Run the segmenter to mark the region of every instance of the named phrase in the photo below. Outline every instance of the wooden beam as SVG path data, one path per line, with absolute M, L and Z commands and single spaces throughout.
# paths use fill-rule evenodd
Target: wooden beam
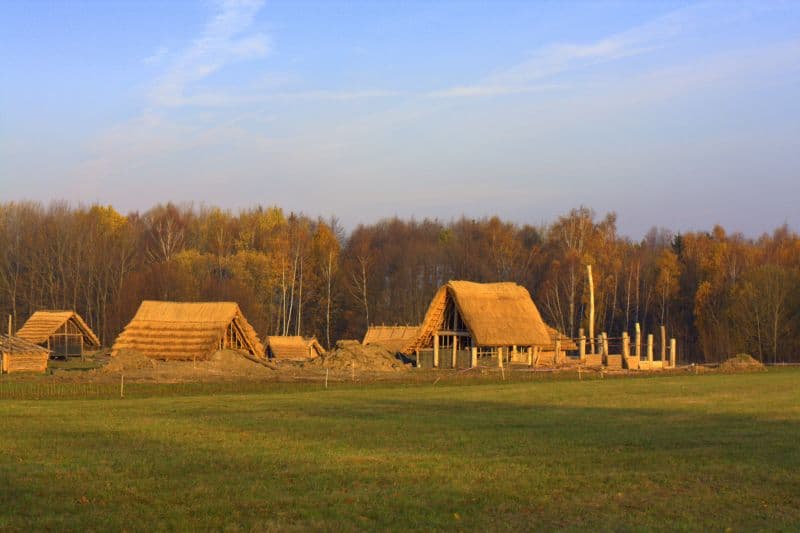
M 467 332 L 450 330 L 441 330 L 436 333 L 440 336 L 446 336 L 465 337 L 469 337 L 471 333 Z
M 676 366 L 676 341 L 675 337 L 670 339 L 670 344 L 669 361 L 670 367 L 675 368 Z
M 595 353 L 594 336 L 595 309 L 594 302 L 594 286 L 593 282 L 592 269 L 591 265 L 587 265 L 587 274 L 590 293 L 589 324 L 589 337 L 591 340 L 591 350 L 593 354 Z M 574 332 L 569 332 L 570 336 Z

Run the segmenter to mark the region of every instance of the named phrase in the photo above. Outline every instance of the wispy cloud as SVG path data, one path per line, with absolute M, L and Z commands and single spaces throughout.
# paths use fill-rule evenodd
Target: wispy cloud
M 160 46 L 153 54 L 143 59 L 142 62 L 147 65 L 157 65 L 162 63 L 166 58 L 169 52 L 168 48 L 164 46 Z
M 256 15 L 263 6 L 263 0 L 222 0 L 217 6 L 217 11 L 207 23 L 201 36 L 179 55 L 174 62 L 156 82 L 149 94 L 151 102 L 157 105 L 170 107 L 184 105 L 190 100 L 187 93 L 193 85 L 205 79 L 232 62 L 265 57 L 270 51 L 269 38 L 261 32 L 247 33 L 253 24 Z
M 549 83 L 559 75 L 593 66 L 643 54 L 665 46 L 667 42 L 694 24 L 698 7 L 678 10 L 634 28 L 589 43 L 555 43 L 541 47 L 520 63 L 494 73 L 473 84 L 456 86 L 430 92 L 428 96 L 442 98 L 482 97 L 521 94 L 559 88 L 559 84 Z

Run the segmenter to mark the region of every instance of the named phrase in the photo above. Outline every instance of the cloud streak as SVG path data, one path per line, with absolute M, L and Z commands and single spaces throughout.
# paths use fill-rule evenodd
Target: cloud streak
M 692 27 L 701 7 L 693 7 L 675 11 L 643 25 L 588 43 L 556 43 L 544 46 L 537 50 L 526 60 L 490 75 L 473 84 L 451 87 L 430 92 L 427 96 L 437 98 L 453 98 L 486 97 L 525 94 L 560 88 L 555 84 L 543 83 L 560 75 L 598 65 L 644 54 L 663 47 L 672 39 Z
M 192 87 L 233 62 L 263 58 L 270 52 L 270 41 L 264 33 L 247 33 L 263 5 L 263 0 L 223 0 L 218 5 L 217 12 L 207 23 L 201 36 L 194 41 L 174 62 L 156 82 L 149 93 L 149 98 L 152 104 L 167 107 L 174 107 L 191 103 L 191 96 L 187 94 Z

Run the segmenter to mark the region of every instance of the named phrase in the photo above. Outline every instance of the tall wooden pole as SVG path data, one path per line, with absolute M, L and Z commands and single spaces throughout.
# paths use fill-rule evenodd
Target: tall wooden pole
M 671 337 L 670 342 L 670 367 L 674 368 L 675 366 L 676 368 L 676 339 Z
M 635 325 L 635 356 L 641 358 L 642 354 L 641 349 L 641 328 L 638 322 Z
M 11 337 L 13 333 L 12 322 L 12 316 L 10 313 L 8 316 L 8 336 Z
M 666 362 L 667 346 L 666 330 L 665 325 L 660 325 L 661 345 L 661 360 Z
M 650 363 L 654 362 L 653 361 L 653 350 L 654 338 L 653 334 L 648 334 L 647 339 L 647 358 Z
M 594 295 L 594 291 L 592 271 L 592 266 L 587 264 L 587 272 L 590 295 L 589 310 L 589 336 L 591 344 L 591 352 L 596 354 L 595 347 L 595 341 L 594 330 L 595 316 Z

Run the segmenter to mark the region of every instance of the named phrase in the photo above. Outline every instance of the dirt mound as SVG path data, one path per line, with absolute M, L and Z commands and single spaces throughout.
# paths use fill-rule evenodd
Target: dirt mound
M 140 352 L 135 350 L 121 350 L 110 357 L 108 364 L 99 369 L 100 372 L 108 374 L 117 374 L 125 372 L 141 370 L 151 370 L 156 368 L 157 362 L 147 357 Z
M 765 366 L 760 362 L 748 354 L 737 354 L 726 361 L 720 364 L 719 369 L 725 371 L 759 371 L 766 370 Z
M 401 361 L 394 352 L 375 345 L 363 345 L 357 340 L 344 340 L 337 342 L 333 350 L 312 362 L 312 364 L 335 370 L 349 370 L 355 365 L 356 370 L 389 371 L 400 371 L 407 370 L 411 367 Z

